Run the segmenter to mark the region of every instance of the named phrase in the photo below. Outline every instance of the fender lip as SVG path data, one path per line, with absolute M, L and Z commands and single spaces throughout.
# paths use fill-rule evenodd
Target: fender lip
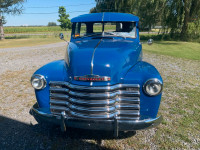
M 71 117 L 66 116 L 64 121 L 64 125 L 71 127 L 83 129 L 100 130 L 115 130 L 115 119 L 111 120 L 93 120 L 79 119 Z M 164 117 L 160 116 L 156 118 L 149 118 L 149 119 L 133 121 L 134 120 L 117 120 L 117 127 L 119 131 L 130 131 L 141 130 L 155 127 L 160 124 Z M 37 103 L 31 108 L 30 113 L 36 120 L 39 120 L 43 122 L 50 123 L 62 126 L 63 123 L 62 122 L 61 116 L 57 116 L 40 111 Z

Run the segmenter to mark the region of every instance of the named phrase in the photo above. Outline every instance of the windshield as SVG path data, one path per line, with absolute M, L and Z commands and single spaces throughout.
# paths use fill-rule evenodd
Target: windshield
M 136 27 L 135 22 L 105 22 L 101 23 L 89 22 L 87 23 L 74 23 L 73 25 L 73 29 L 72 34 L 74 38 L 79 38 L 93 36 L 110 36 L 123 37 L 136 38 Z

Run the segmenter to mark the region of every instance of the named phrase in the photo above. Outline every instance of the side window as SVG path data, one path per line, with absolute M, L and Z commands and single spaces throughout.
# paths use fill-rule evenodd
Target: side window
M 87 28 L 86 30 L 87 27 L 85 23 L 76 23 L 75 28 L 74 37 L 79 37 L 87 35 L 86 34 L 86 32 Z
M 93 26 L 93 33 L 101 33 L 102 31 L 102 23 L 94 23 Z
M 86 24 L 85 23 L 81 23 L 80 28 L 80 36 L 85 36 L 87 32 L 86 28 L 87 28 Z

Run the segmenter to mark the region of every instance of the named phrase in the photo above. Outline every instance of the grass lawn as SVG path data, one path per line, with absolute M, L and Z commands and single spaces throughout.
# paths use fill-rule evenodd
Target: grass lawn
M 187 59 L 196 60 L 200 60 L 200 43 L 185 42 L 175 41 L 155 41 L 153 45 L 149 46 L 147 44 L 143 44 L 143 49 L 145 52 L 149 52 L 158 54 L 171 56 L 176 57 Z
M 59 37 L 59 33 L 52 32 L 52 35 L 15 35 L 7 36 L 5 40 L 0 41 L 0 48 L 7 48 L 22 47 L 33 46 L 49 44 L 53 43 L 62 42 Z M 65 33 L 65 39 L 68 40 L 70 36 L 69 33 Z
M 6 39 L 2 41 L 0 41 L 0 48 L 5 48 L 20 47 L 32 46 L 41 45 L 53 43 L 60 42 L 62 41 L 58 38 L 52 37 L 50 38 L 34 38 L 18 39 Z

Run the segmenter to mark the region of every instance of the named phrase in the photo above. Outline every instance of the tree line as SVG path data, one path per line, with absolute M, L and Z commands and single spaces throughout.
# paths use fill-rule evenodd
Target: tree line
M 168 34 L 172 37 L 177 37 L 183 40 L 187 40 L 189 38 L 200 38 L 200 0 L 139 0 L 141 1 L 135 0 L 95 0 L 96 2 L 96 7 L 92 8 L 89 13 L 104 12 L 118 12 L 129 13 L 134 14 L 140 17 L 140 19 L 141 25 L 140 23 L 141 28 L 147 28 L 150 30 L 152 26 L 159 25 L 163 26 L 162 27 L 162 33 L 167 34 Z
M 173 38 L 178 38 L 184 40 L 198 38 L 200 39 L 200 0 L 139 0 L 96 0 L 96 6 L 90 10 L 90 13 L 103 12 L 118 12 L 129 13 L 134 14 L 140 17 L 140 28 L 146 28 L 150 31 L 153 26 L 158 25 L 162 26 L 162 34 L 169 34 Z M 1 14 L 19 14 L 23 11 L 23 7 L 22 3 L 27 0 L 0 0 L 0 40 L 4 39 L 3 24 L 5 24 L 5 19 Z M 58 23 L 60 21 L 60 27 L 64 29 L 71 28 L 71 24 L 68 13 L 67 15 L 65 7 L 61 6 L 58 11 L 59 15 Z

